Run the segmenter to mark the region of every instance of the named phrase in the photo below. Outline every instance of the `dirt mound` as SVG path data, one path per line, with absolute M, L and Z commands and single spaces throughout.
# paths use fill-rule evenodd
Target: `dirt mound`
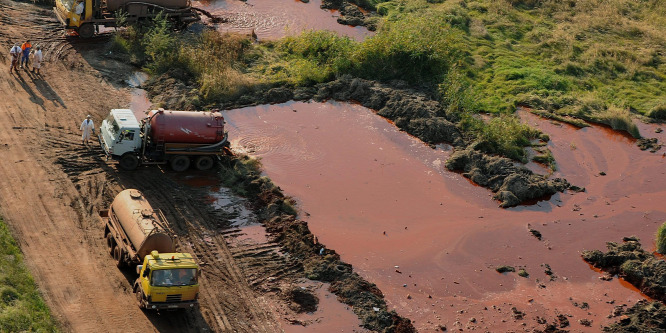
M 619 321 L 607 327 L 602 328 L 604 332 L 612 332 L 616 333 L 627 332 L 662 332 L 666 331 L 666 308 L 661 302 L 649 302 L 645 300 L 641 300 L 628 310 L 624 311 L 620 310 L 617 314 Z
M 198 91 L 187 79 L 187 74 L 180 70 L 173 70 L 157 77 L 151 77 L 148 81 L 144 83 L 143 87 L 147 92 L 153 104 L 160 107 L 165 107 L 178 110 L 196 110 L 199 105 L 197 104 L 198 98 Z
M 494 199 L 501 201 L 500 207 L 507 207 L 514 206 L 526 200 L 542 198 L 567 189 L 571 185 L 565 180 L 560 178 L 549 179 L 544 176 L 535 174 L 523 166 L 517 166 L 508 158 L 487 155 L 469 148 L 462 150 L 456 150 L 446 163 L 446 167 L 452 171 L 462 171 L 465 177 L 480 185 L 488 188 L 495 193 Z
M 309 312 L 314 312 L 317 310 L 319 301 L 318 297 L 315 295 L 308 289 L 304 287 L 295 286 L 291 286 L 284 291 L 284 296 L 288 303 L 290 308 L 297 313 Z
M 638 239 L 634 237 L 625 237 L 623 243 L 609 242 L 607 244 L 608 252 L 604 253 L 598 250 L 587 251 L 583 251 L 582 256 L 585 261 L 613 275 L 616 274 L 635 286 L 645 294 L 657 300 L 666 301 L 666 261 L 658 258 L 653 254 L 642 249 Z
M 355 26 L 365 26 L 368 30 L 373 31 L 377 28 L 375 19 L 372 18 L 376 16 L 368 11 L 366 15 L 360 8 L 365 6 L 365 10 L 369 11 L 374 10 L 374 8 L 366 6 L 369 2 L 354 0 L 347 1 L 343 0 L 323 0 L 320 7 L 323 9 L 329 9 L 338 10 L 341 16 L 336 20 L 341 24 Z

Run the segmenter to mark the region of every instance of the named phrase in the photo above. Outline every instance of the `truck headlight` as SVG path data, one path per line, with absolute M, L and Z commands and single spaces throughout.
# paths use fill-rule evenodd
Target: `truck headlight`
M 193 308 L 194 306 L 193 302 L 192 304 L 191 302 L 190 307 Z
M 156 309 L 156 305 L 152 305 L 152 309 Z

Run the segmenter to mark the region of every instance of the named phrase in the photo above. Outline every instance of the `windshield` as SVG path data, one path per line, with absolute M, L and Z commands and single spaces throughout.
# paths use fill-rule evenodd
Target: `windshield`
M 151 285 L 154 286 L 185 286 L 198 284 L 197 283 L 196 269 L 192 268 L 186 268 L 184 269 L 178 269 L 156 270 L 152 272 Z
M 109 129 L 111 133 L 114 138 L 116 137 L 120 130 L 119 126 L 117 123 L 113 114 L 110 114 L 106 119 Z
M 61 2 L 67 11 L 72 11 L 73 5 L 74 7 L 75 0 L 61 0 Z

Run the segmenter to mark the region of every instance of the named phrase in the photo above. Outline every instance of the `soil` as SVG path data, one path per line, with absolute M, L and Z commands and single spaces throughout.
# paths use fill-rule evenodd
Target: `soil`
M 627 332 L 662 332 L 666 331 L 666 321 L 663 320 L 666 318 L 666 306 L 659 302 L 650 302 L 646 300 L 641 300 L 633 306 L 625 311 L 623 308 L 620 308 L 611 315 L 619 321 L 607 327 L 604 327 L 603 331 L 616 333 Z

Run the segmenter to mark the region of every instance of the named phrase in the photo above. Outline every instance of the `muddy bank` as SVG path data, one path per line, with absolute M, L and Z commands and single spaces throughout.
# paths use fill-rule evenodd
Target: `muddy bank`
M 649 302 L 645 300 L 641 300 L 629 309 L 625 310 L 621 307 L 617 307 L 612 316 L 618 318 L 617 322 L 607 327 L 602 328 L 604 332 L 611 332 L 615 333 L 628 332 L 661 332 L 666 331 L 666 308 L 661 302 Z
M 538 199 L 568 189 L 570 185 L 566 180 L 557 178 L 552 180 L 534 173 L 526 168 L 513 165 L 512 161 L 506 158 L 490 156 L 474 149 L 472 140 L 465 137 L 454 123 L 447 118 L 439 102 L 421 92 L 408 88 L 405 82 L 394 82 L 390 84 L 383 84 L 372 81 L 344 76 L 336 80 L 311 87 L 279 87 L 260 90 L 240 96 L 237 100 L 222 103 L 221 108 L 230 109 L 253 105 L 281 103 L 292 100 L 301 101 L 313 100 L 318 101 L 332 100 L 357 102 L 363 106 L 377 111 L 378 114 L 394 122 L 397 127 L 429 144 L 436 144 L 444 142 L 452 144 L 457 152 L 447 164 L 447 168 L 452 171 L 462 172 L 465 177 L 482 186 L 487 187 L 495 193 L 494 198 L 500 201 L 502 207 L 514 206 L 528 200 Z M 185 93 L 191 92 L 191 87 L 173 84 L 173 77 L 165 75 L 149 83 L 147 90 L 168 108 L 189 107 Z
M 353 26 L 364 26 L 371 31 L 375 31 L 377 27 L 378 19 L 376 15 L 371 13 L 374 9 L 367 1 L 359 0 L 352 0 L 348 1 L 344 0 L 323 0 L 321 6 L 322 9 L 326 9 L 339 10 L 341 16 L 336 20 L 341 24 Z M 305 0 L 306 2 L 310 0 Z M 364 12 L 361 8 L 365 10 Z
M 607 272 L 611 275 L 617 275 L 633 285 L 646 295 L 660 301 L 666 301 L 666 262 L 653 254 L 642 249 L 641 245 L 636 237 L 624 237 L 623 243 L 609 242 L 607 244 L 608 252 L 604 253 L 599 250 L 583 251 L 582 255 L 583 259 L 594 266 Z
M 572 186 L 563 178 L 548 179 L 546 176 L 535 174 L 524 166 L 516 166 L 513 161 L 507 158 L 487 155 L 469 148 L 457 151 L 446 161 L 446 167 L 452 171 L 462 171 L 464 176 L 475 183 L 488 188 L 496 194 L 492 197 L 501 202 L 500 207 L 508 207 L 517 205 L 524 201 L 546 197 L 565 190 Z
M 415 330 L 409 319 L 401 317 L 394 311 L 389 311 L 382 293 L 376 285 L 367 281 L 354 272 L 351 265 L 341 261 L 339 256 L 334 250 L 328 249 L 311 233 L 306 222 L 297 219 L 293 199 L 284 196 L 281 189 L 272 183 L 270 179 L 261 175 L 260 163 L 246 156 L 227 157 L 222 162 L 221 181 L 238 193 L 247 197 L 252 203 L 257 215 L 274 241 L 279 244 L 284 252 L 302 263 L 304 276 L 310 279 L 330 283 L 330 291 L 344 303 L 350 305 L 362 321 L 365 328 L 381 332 L 414 332 Z

